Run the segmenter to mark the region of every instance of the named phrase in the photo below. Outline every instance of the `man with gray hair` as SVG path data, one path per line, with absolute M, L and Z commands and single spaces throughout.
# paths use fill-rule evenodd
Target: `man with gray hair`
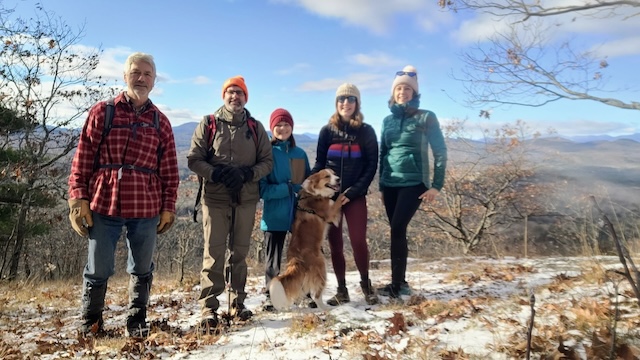
M 82 131 L 73 160 L 69 180 L 69 200 L 71 225 L 80 236 L 88 237 L 88 260 L 83 272 L 82 317 L 81 333 L 85 335 L 102 333 L 104 301 L 109 277 L 114 274 L 114 253 L 123 228 L 126 228 L 126 239 L 128 250 L 127 271 L 130 275 L 129 294 L 129 309 L 126 326 L 126 335 L 134 337 L 146 337 L 149 332 L 146 315 L 154 268 L 153 257 L 157 236 L 169 230 L 174 221 L 179 176 L 173 131 L 169 119 L 149 100 L 149 94 L 153 88 L 156 78 L 155 62 L 150 54 L 134 53 L 127 58 L 124 68 L 124 80 L 128 88 L 113 99 L 97 103 L 90 110 Z

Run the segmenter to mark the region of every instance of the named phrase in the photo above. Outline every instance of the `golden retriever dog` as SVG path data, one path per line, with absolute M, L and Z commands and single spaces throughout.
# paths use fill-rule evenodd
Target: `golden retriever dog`
M 295 300 L 309 293 L 318 306 L 325 311 L 331 308 L 322 301 L 322 296 L 326 283 L 326 268 L 324 256 L 321 250 L 321 245 L 326 236 L 329 224 L 337 225 L 341 215 L 341 208 L 344 194 L 340 194 L 335 202 L 331 199 L 339 188 L 338 177 L 332 170 L 324 169 L 306 178 L 300 191 L 294 222 L 291 230 L 292 234 L 287 253 L 287 261 L 284 271 L 270 282 L 269 291 L 272 303 L 276 309 L 281 310 L 290 309 Z

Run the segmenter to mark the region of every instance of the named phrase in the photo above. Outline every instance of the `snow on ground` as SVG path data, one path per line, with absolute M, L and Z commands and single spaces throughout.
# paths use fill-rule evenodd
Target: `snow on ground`
M 75 299 L 80 289 L 73 289 L 66 307 L 42 305 L 42 293 L 8 313 L 3 309 L 13 309 L 9 293 L 0 306 L 0 356 L 8 359 L 28 356 L 45 359 L 71 358 L 252 359 L 514 359 L 524 358 L 527 330 L 531 317 L 531 295 L 535 296 L 536 314 L 533 341 L 534 354 L 554 355 L 562 337 L 564 345 L 581 359 L 594 358 L 596 336 L 606 342 L 607 336 L 600 329 L 610 321 L 615 301 L 620 302 L 617 328 L 619 339 L 622 333 L 632 352 L 640 346 L 640 310 L 624 281 L 602 281 L 605 268 L 620 268 L 617 257 L 553 258 L 530 259 L 448 258 L 430 262 L 411 260 L 406 277 L 415 294 L 404 297 L 402 303 L 382 296 L 380 305 L 369 306 L 365 303 L 359 287 L 358 271 L 347 273 L 347 283 L 352 302 L 325 312 L 300 306 L 283 313 L 262 312 L 264 276 L 248 278 L 246 306 L 255 312 L 254 318 L 246 324 L 235 326 L 219 335 L 202 335 L 194 331 L 199 321 L 199 309 L 196 300 L 200 287 L 178 288 L 158 278 L 153 291 L 149 320 L 165 324 L 163 331 L 155 330 L 150 338 L 136 344 L 121 337 L 126 307 L 126 282 L 109 287 L 104 327 L 125 345 L 114 346 L 102 339 L 87 345 L 77 337 L 79 299 Z M 371 278 L 375 286 L 381 286 L 390 281 L 389 262 L 372 262 Z M 334 273 L 329 273 L 325 300 L 334 294 L 336 283 Z M 227 310 L 226 293 L 220 296 L 220 311 Z M 618 293 L 626 296 L 613 296 L 615 283 L 620 283 Z M 8 349 L 19 349 L 16 357 Z

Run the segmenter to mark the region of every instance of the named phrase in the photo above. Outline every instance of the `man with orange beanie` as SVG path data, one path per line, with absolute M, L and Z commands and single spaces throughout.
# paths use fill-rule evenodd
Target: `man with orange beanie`
M 271 146 L 266 130 L 260 122 L 254 119 L 245 107 L 249 96 L 243 76 L 235 76 L 225 81 L 222 87 L 222 97 L 224 104 L 211 115 L 205 116 L 194 132 L 188 157 L 188 167 L 194 172 L 205 179 L 202 203 L 204 238 L 203 265 L 201 273 L 201 290 L 199 301 L 201 308 L 201 326 L 204 333 L 218 328 L 219 322 L 217 311 L 219 306 L 218 296 L 225 290 L 225 280 L 230 282 L 230 314 L 245 321 L 252 316 L 252 312 L 244 306 L 244 301 L 246 297 L 245 286 L 247 275 L 246 257 L 250 247 L 250 241 L 256 213 L 256 205 L 260 198 L 258 181 L 271 172 L 273 164 Z M 231 255 L 225 260 L 228 247 Z M 225 268 L 230 278 L 225 279 Z

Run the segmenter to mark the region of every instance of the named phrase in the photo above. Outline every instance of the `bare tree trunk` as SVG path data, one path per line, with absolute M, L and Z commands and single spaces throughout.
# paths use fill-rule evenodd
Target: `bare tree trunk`
M 11 258 L 9 262 L 9 273 L 7 279 L 10 280 L 15 280 L 17 277 L 20 259 L 22 254 L 22 250 L 25 240 L 25 235 L 26 219 L 29 208 L 31 193 L 28 191 L 23 194 L 18 218 L 14 226 L 11 237 L 15 237 L 15 244 Z
M 528 256 L 528 215 L 525 214 L 524 221 L 524 258 L 527 258 Z

